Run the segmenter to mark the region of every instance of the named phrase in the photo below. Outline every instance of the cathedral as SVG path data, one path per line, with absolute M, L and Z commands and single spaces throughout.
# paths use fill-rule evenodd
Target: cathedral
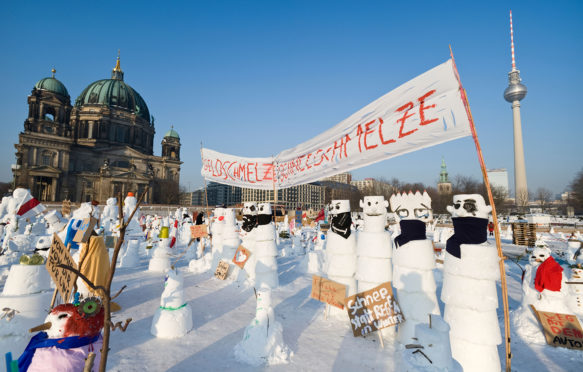
M 37 82 L 28 98 L 28 117 L 24 123 L 24 131 L 19 134 L 19 142 L 15 145 L 17 162 L 13 169 L 15 185 L 30 189 L 33 195 L 41 201 L 60 201 L 66 199 L 76 202 L 98 201 L 103 204 L 109 197 L 132 192 L 139 198 L 149 186 L 143 202 L 150 203 L 168 202 L 164 197 L 174 189 L 178 192 L 180 172 L 180 137 L 173 128 L 164 135 L 162 142 L 162 156 L 153 155 L 154 121 L 144 100 L 137 91 L 124 82 L 124 75 L 118 57 L 110 78 L 96 81 L 87 86 L 77 98 L 72 107 L 70 97 L 65 85 L 55 78 L 55 69 L 52 75 Z

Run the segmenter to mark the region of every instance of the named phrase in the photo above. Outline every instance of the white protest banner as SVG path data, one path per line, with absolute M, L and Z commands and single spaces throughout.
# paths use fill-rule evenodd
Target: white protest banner
M 202 176 L 209 180 L 224 184 L 242 187 L 257 189 L 272 190 L 274 186 L 274 171 L 273 158 L 245 158 L 221 153 L 208 149 L 202 148 L 201 153 L 203 166 L 201 172 Z
M 397 156 L 459 138 L 471 135 L 470 123 L 451 59 L 411 80 L 371 103 L 330 129 L 308 141 L 278 154 L 273 162 L 271 158 L 250 159 L 221 154 L 204 148 L 202 176 L 217 182 L 255 189 L 280 189 L 311 182 Z

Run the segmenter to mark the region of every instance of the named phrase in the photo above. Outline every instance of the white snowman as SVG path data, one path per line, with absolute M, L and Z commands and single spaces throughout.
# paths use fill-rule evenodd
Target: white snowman
M 161 296 L 160 306 L 157 310 L 152 321 L 151 334 L 159 338 L 165 338 L 169 339 L 182 337 L 188 333 L 193 327 L 192 310 L 190 306 L 185 300 L 183 286 L 183 275 L 172 269 L 166 273 L 164 286 L 164 290 Z
M 397 298 L 406 320 L 398 326 L 398 340 L 403 344 L 410 344 L 415 336 L 415 328 L 420 324 L 428 324 L 430 314 L 441 316 L 436 294 L 436 286 L 433 271 L 435 264 L 435 259 L 432 242 L 426 238 L 426 224 L 432 219 L 431 200 L 426 191 L 422 194 L 418 191 L 413 194 L 412 192 L 392 195 L 390 199 L 391 209 L 400 219 L 399 223 L 401 234 L 395 238 L 393 262 L 393 285 L 397 291 Z
M 496 247 L 487 242 L 487 225 L 491 207 L 486 205 L 482 196 L 477 194 L 463 195 L 454 195 L 453 199 L 454 205 L 446 208 L 451 213 L 454 227 L 454 235 L 448 238 L 444 260 L 444 277 L 441 298 L 445 304 L 444 319 L 450 326 L 450 339 L 453 358 L 461 364 L 464 370 L 481 372 L 500 371 L 500 361 L 497 347 L 502 341 L 497 314 L 498 300 L 495 282 L 500 279 L 499 262 Z
M 278 254 L 277 247 L 275 241 L 275 226 L 272 221 L 272 211 L 270 203 L 260 203 L 258 206 L 258 213 L 257 218 L 258 226 L 256 227 L 254 252 L 255 258 L 255 284 L 257 288 L 263 286 L 271 288 L 276 288 L 279 286 L 278 267 L 276 258 Z
M 255 251 L 255 246 L 257 222 L 257 202 L 245 202 L 242 210 L 243 220 L 240 233 L 242 244 L 251 254 L 244 267 L 244 273 L 246 273 L 248 283 L 253 286 L 255 282 L 255 270 L 256 258 L 254 253 Z M 240 280 L 244 280 L 241 276 Z

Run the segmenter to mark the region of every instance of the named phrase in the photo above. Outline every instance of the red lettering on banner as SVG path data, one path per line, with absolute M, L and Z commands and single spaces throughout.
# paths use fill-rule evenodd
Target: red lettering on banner
M 298 163 L 298 169 L 302 172 L 306 169 L 302 167 L 301 163 L 302 159 L 307 155 L 301 155 L 298 159 L 297 165 Z
M 255 183 L 256 182 L 251 180 L 252 169 L 250 169 L 251 163 L 247 163 L 246 165 L 246 169 L 247 181 L 251 183 Z
M 426 120 L 425 115 L 424 111 L 429 109 L 431 108 L 435 108 L 436 105 L 434 104 L 428 106 L 424 106 L 424 102 L 426 98 L 435 93 L 435 90 L 432 90 L 427 93 L 418 99 L 420 103 L 419 111 L 420 117 L 420 121 L 421 119 L 420 125 L 426 125 L 434 122 L 438 120 L 437 118 Z
M 368 135 L 373 133 L 374 131 L 374 129 L 370 129 L 370 125 L 374 123 L 376 121 L 374 120 L 371 121 L 365 124 L 364 143 L 365 149 L 368 150 L 373 149 L 379 145 L 369 146 L 367 144 L 367 137 Z
M 351 139 L 347 133 L 345 137 L 344 148 L 344 156 L 347 157 L 348 157 L 347 152 L 347 145 L 348 143 Z
M 258 182 L 262 181 L 258 178 L 258 174 L 257 163 L 254 163 L 255 173 L 255 177 L 257 182 Z
M 419 129 L 416 128 L 403 134 L 403 130 L 406 119 L 413 116 L 414 115 L 413 113 L 409 115 L 408 114 L 409 112 L 414 106 L 412 102 L 409 102 L 404 105 L 400 107 L 395 111 L 397 112 L 401 112 L 405 109 L 405 112 L 402 118 L 396 121 L 401 123 L 399 133 L 399 138 L 409 135 L 413 133 Z
M 274 172 L 272 163 L 263 163 L 263 166 L 268 168 L 265 171 L 263 176 L 263 180 L 273 180 L 273 172 Z
M 228 170 L 228 175 L 233 181 L 234 179 L 234 178 L 231 173 L 231 167 L 235 165 L 236 163 L 237 162 L 233 162 L 229 165 Z
M 313 166 L 311 166 L 309 165 L 309 161 L 310 157 L 312 154 L 313 153 L 308 153 L 306 159 L 306 168 L 309 169 Z
M 361 138 L 364 132 L 360 124 L 358 124 L 357 129 L 358 143 L 359 152 L 362 152 L 361 145 Z
M 381 119 L 383 118 L 380 118 L 378 119 L 380 123 L 379 126 L 379 133 L 380 139 L 382 144 L 385 145 L 396 142 L 394 139 L 390 139 L 386 141 L 384 139 L 382 131 L 382 127 L 384 123 L 385 122 Z

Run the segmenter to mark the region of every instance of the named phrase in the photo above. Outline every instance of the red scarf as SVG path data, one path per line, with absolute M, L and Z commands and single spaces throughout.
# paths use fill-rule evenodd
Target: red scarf
M 560 291 L 561 288 L 563 268 L 555 261 L 553 257 L 549 257 L 537 269 L 534 283 L 537 290 L 541 292 L 545 289 L 552 291 Z

